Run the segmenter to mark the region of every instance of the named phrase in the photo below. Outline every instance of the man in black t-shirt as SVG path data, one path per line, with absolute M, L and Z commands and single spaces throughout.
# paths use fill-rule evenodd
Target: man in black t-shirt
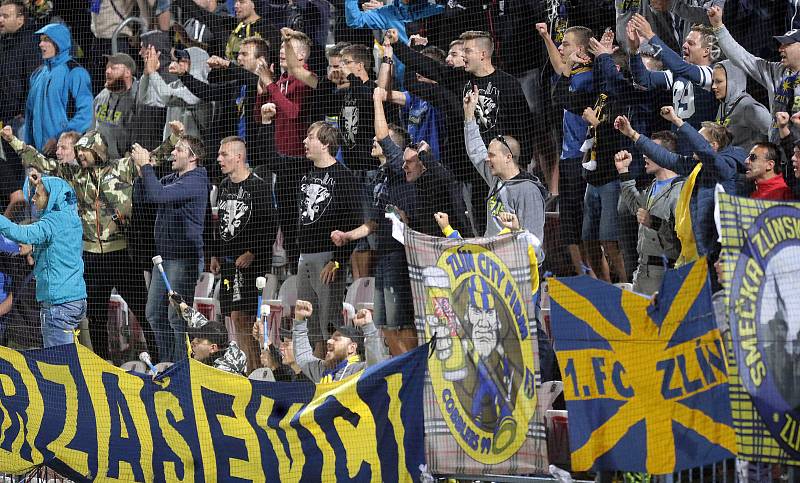
M 259 351 L 251 334 L 257 302 L 256 278 L 264 275 L 271 267 L 272 247 L 276 237 L 277 225 L 275 218 L 270 185 L 249 169 L 245 144 L 240 137 L 228 137 L 222 139 L 217 160 L 225 177 L 220 184 L 216 204 L 219 216 L 215 239 L 211 246 L 211 272 L 222 277 L 220 296 L 222 314 L 231 317 L 235 330 L 232 337 L 245 353 L 251 370 L 256 367 Z
M 343 322 L 341 311 L 345 292 L 345 273 L 344 266 L 352 250 L 352 244 L 336 247 L 329 236 L 334 230 L 349 231 L 362 224 L 362 195 L 363 189 L 352 172 L 334 157 L 338 149 L 339 130 L 321 121 L 312 124 L 304 141 L 307 158 L 313 162 L 313 167 L 301 178 L 298 189 L 298 227 L 297 238 L 300 255 L 297 278 L 297 298 L 311 301 L 317 309 L 311 320 L 310 335 L 312 340 L 326 340 L 332 332 L 340 327 Z

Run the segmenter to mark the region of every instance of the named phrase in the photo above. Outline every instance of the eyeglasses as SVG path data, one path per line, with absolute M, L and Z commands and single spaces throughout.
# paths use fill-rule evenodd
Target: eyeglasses
M 754 153 L 750 153 L 747 158 L 748 161 L 752 162 L 760 158 L 759 157 L 758 155 Z M 762 158 L 766 161 L 768 161 L 771 159 L 766 158 Z

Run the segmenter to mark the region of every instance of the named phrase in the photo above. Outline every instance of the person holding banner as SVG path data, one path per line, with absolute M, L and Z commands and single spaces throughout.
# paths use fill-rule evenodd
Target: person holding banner
M 327 352 L 324 360 L 314 357 L 308 335 L 307 319 L 312 316 L 313 306 L 309 301 L 297 300 L 295 307 L 295 319 L 292 330 L 294 351 L 296 362 L 308 378 L 315 383 L 326 383 L 339 381 L 356 373 L 377 362 L 380 354 L 382 341 L 372 320 L 371 311 L 362 308 L 353 320 L 354 326 L 344 325 L 334 332 L 327 341 Z M 362 361 L 359 355 L 362 346 L 365 350 L 366 361 Z
M 0 216 L 0 234 L 18 243 L 33 245 L 33 256 L 35 260 L 34 273 L 36 280 L 36 297 L 40 305 L 41 330 L 44 348 L 73 342 L 75 328 L 86 315 L 87 305 L 87 293 L 83 276 L 84 266 L 82 256 L 83 227 L 77 209 L 77 197 L 74 190 L 65 180 L 55 177 L 41 177 L 37 174 L 30 177 L 31 187 L 34 191 L 32 201 L 40 211 L 40 218 L 37 222 L 24 226 L 15 224 L 3 216 Z

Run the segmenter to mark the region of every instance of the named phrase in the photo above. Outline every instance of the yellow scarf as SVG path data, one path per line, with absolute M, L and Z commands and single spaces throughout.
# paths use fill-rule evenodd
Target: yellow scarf
M 681 243 L 681 252 L 675 264 L 676 268 L 692 262 L 699 258 L 698 252 L 691 219 L 690 207 L 690 203 L 697 176 L 702 168 L 702 163 L 698 163 L 687 178 L 682 188 L 675 210 L 675 227 L 676 233 Z

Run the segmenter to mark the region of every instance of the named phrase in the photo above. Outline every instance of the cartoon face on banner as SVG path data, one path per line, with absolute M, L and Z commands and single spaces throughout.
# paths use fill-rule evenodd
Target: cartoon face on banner
M 744 246 L 736 264 L 731 284 L 730 300 L 731 326 L 742 381 L 769 431 L 788 454 L 800 458 L 800 279 L 797 275 L 800 267 L 800 209 L 788 206 L 777 206 L 766 210 L 752 223 L 747 232 Z
M 426 337 L 437 336 L 436 356 L 428 366 L 439 406 L 454 437 L 465 452 L 481 463 L 496 464 L 515 454 L 525 440 L 529 423 L 536 407 L 535 368 L 531 351 L 520 350 L 524 343 L 529 343 L 527 310 L 515 281 L 505 264 L 490 251 L 475 245 L 466 245 L 443 252 L 435 266 L 422 270 L 426 292 Z

